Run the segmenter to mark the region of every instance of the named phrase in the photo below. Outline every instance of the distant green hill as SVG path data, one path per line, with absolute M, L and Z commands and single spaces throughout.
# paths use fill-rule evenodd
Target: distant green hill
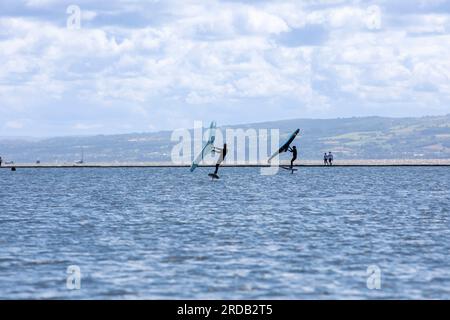
M 332 151 L 337 159 L 437 159 L 450 158 L 450 115 L 415 118 L 396 118 L 374 117 L 327 119 L 294 119 L 227 127 L 223 128 L 264 129 L 278 128 L 284 138 L 297 128 L 301 128 L 301 137 L 294 142 L 299 148 L 299 159 L 321 159 L 323 152 Z M 171 132 L 165 131 L 154 133 L 138 133 L 118 135 L 102 135 L 83 137 L 61 137 L 36 140 L 17 138 L 0 139 L 0 155 L 6 160 L 13 160 L 17 162 L 33 162 L 38 159 L 44 162 L 72 162 L 80 159 L 83 148 L 86 162 L 115 162 L 150 161 L 170 161 L 170 154 L 174 143 L 170 141 Z

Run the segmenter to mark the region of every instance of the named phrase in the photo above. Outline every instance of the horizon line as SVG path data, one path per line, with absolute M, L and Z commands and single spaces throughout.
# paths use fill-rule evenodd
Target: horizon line
M 234 127 L 241 125 L 255 125 L 267 123 L 281 122 L 298 120 L 321 121 L 353 119 L 377 118 L 394 119 L 418 119 L 427 118 L 450 117 L 450 112 L 445 114 L 435 115 L 411 116 L 382 116 L 378 115 L 360 116 L 349 116 L 329 118 L 294 118 L 271 120 L 243 123 L 225 124 L 217 127 L 219 128 Z M 26 135 L 20 136 L 0 136 L 0 140 L 39 140 L 37 141 L 57 138 L 82 138 L 102 136 L 118 136 L 138 134 L 151 134 L 169 132 L 179 129 L 193 130 L 195 128 L 186 128 L 181 127 L 177 128 L 164 130 L 134 131 L 123 133 L 107 133 L 68 135 L 37 136 Z M 193 120 L 196 121 L 201 121 L 205 123 L 209 123 L 209 121 L 213 121 L 213 119 L 208 120 Z M 207 129 L 207 126 L 202 127 Z

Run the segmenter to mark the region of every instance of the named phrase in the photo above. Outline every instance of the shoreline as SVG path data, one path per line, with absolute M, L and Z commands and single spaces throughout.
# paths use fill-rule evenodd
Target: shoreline
M 23 168 L 36 169 L 69 168 L 189 168 L 191 164 L 175 164 L 167 162 L 147 162 L 125 163 L 113 163 L 104 162 L 100 163 L 90 163 L 78 164 L 64 163 L 60 164 L 44 163 L 39 164 L 23 163 L 2 165 L 0 169 Z M 450 166 L 450 159 L 423 159 L 419 160 L 413 159 L 389 159 L 385 160 L 338 160 L 333 163 L 332 167 L 423 167 Z M 223 164 L 222 167 L 241 167 L 252 168 L 269 167 L 268 163 L 237 163 L 235 164 Z M 314 160 L 300 160 L 293 167 L 325 167 L 322 161 Z M 281 161 L 278 166 L 289 166 L 289 161 Z M 198 167 L 214 167 L 216 164 L 208 164 L 206 165 L 201 165 Z

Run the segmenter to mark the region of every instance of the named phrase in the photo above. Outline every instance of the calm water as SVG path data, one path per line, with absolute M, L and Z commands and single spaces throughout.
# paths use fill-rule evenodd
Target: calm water
M 0 298 L 61 298 L 65 299 L 160 298 L 298 299 L 385 298 L 450 298 L 450 169 L 444 168 L 303 168 L 293 175 L 284 170 L 275 176 L 261 176 L 258 169 L 221 168 L 221 180 L 212 182 L 206 175 L 210 170 L 199 167 L 193 175 L 186 169 L 18 169 L 17 173 L 0 169 Z M 81 290 L 66 289 L 67 268 L 71 264 L 81 268 Z M 381 270 L 381 290 L 367 289 L 367 267 L 374 264 Z

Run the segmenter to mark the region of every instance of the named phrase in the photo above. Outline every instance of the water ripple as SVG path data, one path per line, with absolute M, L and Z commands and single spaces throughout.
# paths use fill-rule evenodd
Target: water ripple
M 197 298 L 260 299 L 312 299 L 409 298 L 446 299 L 450 298 L 450 212 L 450 171 L 445 168 L 303 168 L 293 175 L 283 171 L 274 176 L 261 176 L 257 169 L 231 168 L 221 169 L 222 180 L 212 181 L 205 176 L 209 169 L 200 168 L 192 175 L 187 169 L 53 169 L 43 170 L 19 169 L 16 173 L 0 170 L 0 298 L 36 299 L 93 299 Z M 82 273 L 82 290 L 71 291 L 66 289 L 66 270 L 69 265 L 79 265 Z M 380 290 L 369 290 L 366 285 L 368 265 L 377 265 L 381 271 L 382 286 Z

